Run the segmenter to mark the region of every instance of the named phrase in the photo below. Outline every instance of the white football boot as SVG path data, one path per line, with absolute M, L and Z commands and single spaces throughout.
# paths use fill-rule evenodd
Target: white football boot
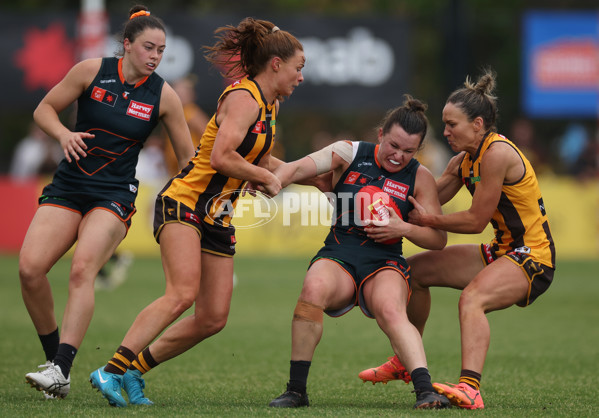
M 30 385 L 40 391 L 43 391 L 46 399 L 51 399 L 51 395 L 58 398 L 64 398 L 68 395 L 70 388 L 70 376 L 66 378 L 63 375 L 59 367 L 48 361 L 44 364 L 37 367 L 40 368 L 45 368 L 45 370 L 26 374 L 26 380 Z

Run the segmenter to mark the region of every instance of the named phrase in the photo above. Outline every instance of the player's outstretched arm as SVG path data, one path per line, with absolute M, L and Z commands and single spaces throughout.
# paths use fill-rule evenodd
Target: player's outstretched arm
M 332 183 L 333 185 L 341 174 L 351 162 L 353 157 L 353 147 L 351 143 L 347 141 L 338 141 L 299 160 L 278 167 L 275 173 L 282 183 L 283 188 L 292 183 L 300 183 L 313 178 L 330 172 L 334 172 Z
M 281 165 L 275 169 L 274 173 L 280 180 L 283 188 L 289 185 L 289 184 L 302 182 L 317 176 L 317 168 L 315 162 L 307 156 L 298 160 Z

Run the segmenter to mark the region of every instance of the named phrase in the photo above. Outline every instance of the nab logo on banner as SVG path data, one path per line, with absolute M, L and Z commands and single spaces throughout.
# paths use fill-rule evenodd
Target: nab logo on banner
M 118 97 L 118 95 L 116 94 L 96 86 L 93 90 L 91 94 L 91 98 L 97 101 L 108 105 L 114 107 Z

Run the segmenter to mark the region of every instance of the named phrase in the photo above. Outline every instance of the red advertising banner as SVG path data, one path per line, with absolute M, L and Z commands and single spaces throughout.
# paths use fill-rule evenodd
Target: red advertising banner
M 0 242 L 0 252 L 14 253 L 18 253 L 26 233 L 29 224 L 38 206 L 37 201 L 41 191 L 42 185 L 38 179 L 23 181 L 14 181 L 7 177 L 0 177 L 0 195 L 4 197 L 3 203 L 0 206 L 0 231 L 2 231 Z

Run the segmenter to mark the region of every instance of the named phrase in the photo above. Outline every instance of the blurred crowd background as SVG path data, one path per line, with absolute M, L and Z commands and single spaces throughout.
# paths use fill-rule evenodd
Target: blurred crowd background
M 499 106 L 498 131 L 516 143 L 526 154 L 541 178 L 570 178 L 576 183 L 599 185 L 599 6 L 596 0 L 347 0 L 187 0 L 53 0 L 24 0 L 17 2 L 0 1 L 0 48 L 6 61 L 0 70 L 4 95 L 0 107 L 0 190 L 6 200 L 26 181 L 42 182 L 52 174 L 62 154 L 55 140 L 49 138 L 32 123 L 32 113 L 40 99 L 81 58 L 114 55 L 118 35 L 132 5 L 142 3 L 165 22 L 168 32 L 165 56 L 157 72 L 175 87 L 183 102 L 194 141 L 198 141 L 224 87 L 228 82 L 204 60 L 202 47 L 214 43 L 214 30 L 220 26 L 237 23 L 245 16 L 266 19 L 297 36 L 304 45 L 307 58 L 303 83 L 282 107 L 277 123 L 277 147 L 273 154 L 289 162 L 339 139 L 375 141 L 377 125 L 388 109 L 400 104 L 405 93 L 427 102 L 431 128 L 419 159 L 438 176 L 452 153 L 443 136 L 441 112 L 448 94 L 463 83 L 467 75 L 476 78 L 486 66 L 497 71 Z M 166 147 L 164 134 L 159 128 L 143 148 L 137 174 L 141 183 L 158 189 L 173 172 L 172 151 Z M 595 202 L 594 237 L 599 236 L 596 225 L 599 202 Z M 68 124 L 72 110 L 61 115 Z M 3 218 L 12 216 L 3 209 Z M 13 248 L 2 243 L 0 249 Z

